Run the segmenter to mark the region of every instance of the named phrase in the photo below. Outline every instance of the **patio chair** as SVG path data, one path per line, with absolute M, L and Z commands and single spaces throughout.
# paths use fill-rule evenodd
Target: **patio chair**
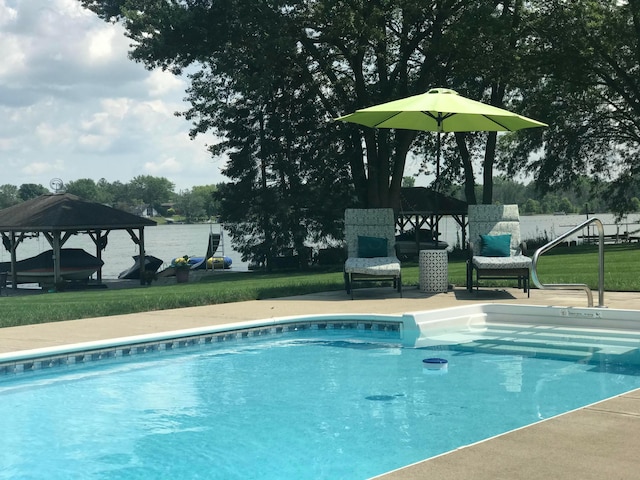
M 475 285 L 478 291 L 480 281 L 484 279 L 515 279 L 518 283 L 518 287 L 523 289 L 529 297 L 531 258 L 526 255 L 526 244 L 520 240 L 520 230 L 519 211 L 517 205 L 469 205 L 468 210 L 469 240 L 469 257 L 467 261 L 467 289 L 470 293 Z
M 5 272 L 0 272 L 0 296 L 2 293 L 2 289 L 3 291 L 4 289 L 6 294 L 8 276 L 8 272 L 4 271 Z
M 369 281 L 391 281 L 402 297 L 401 270 L 400 262 L 395 253 L 395 217 L 392 209 L 345 209 L 345 237 L 348 257 L 344 265 L 344 278 L 346 292 L 353 297 L 354 282 Z

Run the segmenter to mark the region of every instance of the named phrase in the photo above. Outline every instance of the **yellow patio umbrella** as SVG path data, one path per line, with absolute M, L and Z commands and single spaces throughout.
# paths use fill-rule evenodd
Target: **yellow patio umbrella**
M 450 89 L 442 88 L 434 88 L 425 93 L 358 110 L 354 113 L 337 118 L 336 120 L 354 123 L 376 128 L 389 128 L 437 132 L 437 170 L 436 177 L 439 177 L 441 147 L 440 138 L 441 132 L 502 131 L 514 131 L 527 128 L 548 126 L 546 124 L 497 107 L 467 98 Z

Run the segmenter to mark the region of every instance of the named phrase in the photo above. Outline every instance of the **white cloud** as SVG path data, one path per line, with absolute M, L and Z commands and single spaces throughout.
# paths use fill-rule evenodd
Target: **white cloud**
M 159 176 L 170 176 L 170 174 L 179 172 L 183 170 L 183 168 L 179 162 L 175 158 L 171 157 L 157 162 L 153 162 L 151 161 L 144 164 L 145 168 L 149 174 Z
M 63 162 L 59 161 L 52 163 L 40 161 L 42 162 L 35 162 L 25 165 L 21 168 L 21 172 L 27 175 L 36 175 L 34 176 L 56 173 L 64 170 L 64 166 Z M 35 182 L 24 182 L 27 183 L 37 183 Z
M 72 128 L 66 123 L 54 125 L 50 123 L 40 123 L 35 130 L 35 138 L 44 146 L 59 145 L 62 143 L 67 143 L 73 134 Z
M 162 96 L 168 93 L 174 93 L 176 92 L 182 94 L 185 90 L 186 86 L 184 81 L 169 72 L 160 70 L 155 70 L 150 73 L 149 77 L 145 81 L 147 86 L 152 97 Z

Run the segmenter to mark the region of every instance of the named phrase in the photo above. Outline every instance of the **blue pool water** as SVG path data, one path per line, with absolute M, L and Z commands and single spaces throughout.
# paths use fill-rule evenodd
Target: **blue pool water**
M 623 392 L 640 387 L 640 370 L 601 356 L 596 364 L 556 359 L 552 355 L 484 353 L 481 348 L 440 347 L 436 350 L 416 349 L 331 336 L 315 337 L 309 333 L 284 335 L 267 340 L 246 340 L 170 353 L 144 355 L 137 360 L 96 362 L 90 367 L 57 368 L 49 372 L 17 376 L 0 382 L 0 478 L 95 479 L 148 479 L 169 478 L 192 479 L 364 479 Z M 448 360 L 447 371 L 425 370 L 422 360 L 431 356 Z

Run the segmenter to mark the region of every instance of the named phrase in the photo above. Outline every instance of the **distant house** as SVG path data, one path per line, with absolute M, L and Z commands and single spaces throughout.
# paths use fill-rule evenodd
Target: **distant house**
M 139 205 L 131 208 L 131 213 L 138 216 L 145 218 L 157 217 L 161 215 L 150 205 Z

